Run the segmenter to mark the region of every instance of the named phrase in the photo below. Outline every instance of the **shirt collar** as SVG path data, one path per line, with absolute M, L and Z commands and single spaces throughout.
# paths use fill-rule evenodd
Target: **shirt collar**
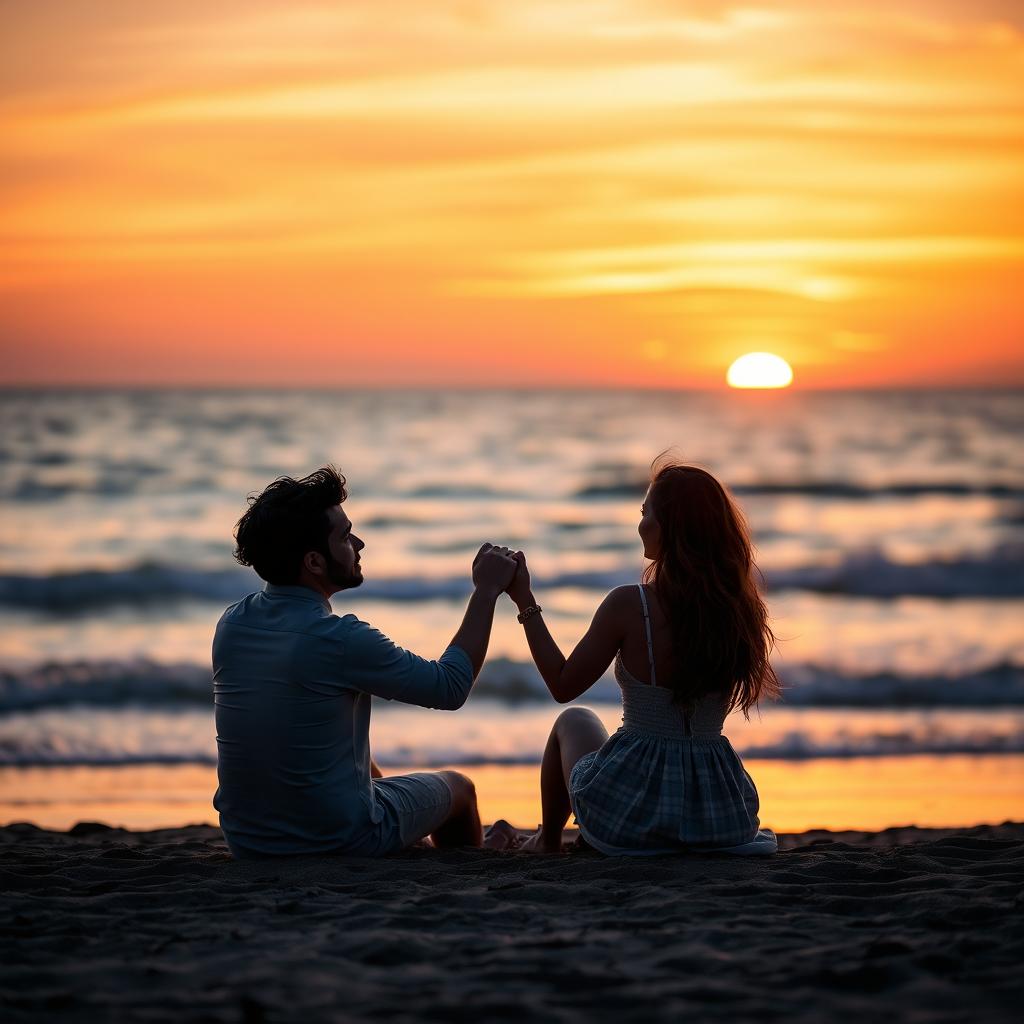
M 319 593 L 307 587 L 299 585 L 277 585 L 266 582 L 263 589 L 265 594 L 271 597 L 312 602 L 317 603 L 329 609 L 331 607 L 329 601 Z

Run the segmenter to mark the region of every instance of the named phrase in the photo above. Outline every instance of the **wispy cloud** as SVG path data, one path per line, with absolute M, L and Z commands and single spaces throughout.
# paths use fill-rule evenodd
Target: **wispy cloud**
M 531 371 L 544 379 L 556 348 L 561 374 L 595 345 L 613 351 L 624 333 L 640 338 L 704 337 L 713 352 L 752 341 L 751 325 L 771 323 L 802 352 L 819 338 L 872 338 L 871 347 L 822 341 L 822 374 L 853 381 L 865 353 L 889 358 L 894 380 L 906 375 L 924 330 L 943 352 L 952 376 L 963 376 L 965 338 L 949 310 L 952 292 L 986 327 L 970 336 L 970 365 L 1005 367 L 1006 339 L 1024 328 L 1015 298 L 990 284 L 1024 268 L 1024 26 L 1017 7 L 999 0 L 824 4 L 803 0 L 685 3 L 633 0 L 593 2 L 363 3 L 95 4 L 68 2 L 7 8 L 0 76 L 0 288 L 17 312 L 0 316 L 5 347 L 62 333 L 109 337 L 112 354 L 140 330 L 162 339 L 161 301 L 184 303 L 198 325 L 214 308 L 223 345 L 241 344 L 253 329 L 245 296 L 274 279 L 283 296 L 316 293 L 317 332 L 339 338 L 359 322 L 389 339 L 406 330 L 406 319 L 376 303 L 377 294 L 400 293 L 425 321 L 439 358 L 462 364 L 464 342 L 445 348 L 445 336 L 466 338 L 500 310 L 503 339 L 543 327 L 552 302 L 563 304 Z M 132 319 L 105 307 L 120 280 L 145 281 L 146 302 L 134 303 Z M 291 321 L 286 300 L 261 328 L 266 338 L 285 336 Z M 696 357 L 671 372 L 701 381 L 705 360 Z M 53 303 L 32 302 L 44 293 L 66 296 L 58 318 Z M 44 345 L 39 372 L 50 372 Z

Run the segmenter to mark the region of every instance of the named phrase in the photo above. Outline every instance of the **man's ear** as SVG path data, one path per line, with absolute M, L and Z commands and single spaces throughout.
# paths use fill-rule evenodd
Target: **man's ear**
M 310 573 L 318 576 L 324 574 L 326 570 L 326 560 L 320 552 L 310 551 L 304 555 L 303 562 L 304 569 Z

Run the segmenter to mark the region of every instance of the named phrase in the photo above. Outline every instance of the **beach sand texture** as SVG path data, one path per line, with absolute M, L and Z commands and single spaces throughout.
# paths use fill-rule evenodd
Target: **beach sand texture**
M 44 1020 L 375 1021 L 594 1021 L 773 1020 L 1006 1021 L 1019 1019 L 1024 955 L 1024 823 L 962 830 L 890 829 L 880 833 L 812 832 L 781 837 L 782 853 L 766 860 L 693 855 L 624 862 L 586 853 L 547 858 L 505 852 L 412 850 L 384 861 L 324 857 L 238 863 L 229 857 L 218 829 L 204 826 L 136 833 L 89 823 L 58 833 L 19 823 L 2 829 L 2 1011 L 7 1022 Z

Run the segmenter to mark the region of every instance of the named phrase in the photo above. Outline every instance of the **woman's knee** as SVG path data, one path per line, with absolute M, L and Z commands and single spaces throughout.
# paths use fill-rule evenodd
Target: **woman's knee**
M 555 723 L 555 730 L 562 731 L 567 729 L 576 730 L 583 728 L 591 728 L 595 725 L 603 730 L 603 724 L 595 712 L 586 707 L 578 706 L 573 706 L 567 708 L 560 713 Z
M 567 785 L 570 772 L 580 757 L 600 748 L 607 739 L 608 733 L 599 717 L 592 711 L 583 707 L 571 707 L 562 712 L 556 721 L 553 732 L 553 738 L 561 762 L 562 772 Z

